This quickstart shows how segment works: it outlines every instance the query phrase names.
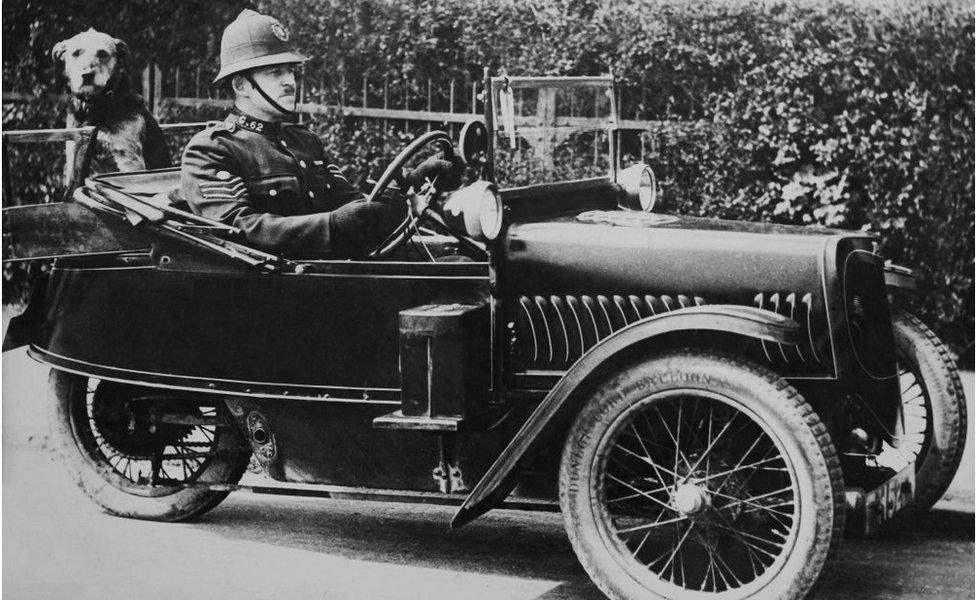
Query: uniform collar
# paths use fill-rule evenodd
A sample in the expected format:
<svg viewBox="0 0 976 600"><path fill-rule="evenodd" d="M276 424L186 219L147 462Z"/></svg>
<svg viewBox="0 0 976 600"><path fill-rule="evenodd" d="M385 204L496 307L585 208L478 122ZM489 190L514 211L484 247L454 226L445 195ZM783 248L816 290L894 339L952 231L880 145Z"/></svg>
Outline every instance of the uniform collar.
<svg viewBox="0 0 976 600"><path fill-rule="evenodd" d="M276 137L280 132L283 125L291 124L287 121L276 122L260 120L249 115L240 110L235 108L226 118L226 122L231 123L242 129L271 137Z"/></svg>

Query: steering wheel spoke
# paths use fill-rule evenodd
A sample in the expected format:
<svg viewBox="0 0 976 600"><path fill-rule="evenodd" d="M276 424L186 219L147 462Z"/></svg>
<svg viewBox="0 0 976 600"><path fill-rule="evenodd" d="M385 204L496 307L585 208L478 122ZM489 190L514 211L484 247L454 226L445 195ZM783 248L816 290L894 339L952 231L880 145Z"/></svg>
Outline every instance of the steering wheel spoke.
<svg viewBox="0 0 976 600"><path fill-rule="evenodd" d="M425 189L411 198L410 206L404 218L383 241L367 254L370 258L377 259L388 256L420 230L420 226L429 225L440 233L444 233L457 239L461 245L469 251L484 253L484 249L450 229L433 209L436 193L436 189ZM367 198L367 202L377 201L387 189L396 176L412 158L427 146L433 144L440 146L443 151L448 152L453 151L453 145L449 136L444 131L432 131L420 136L412 142L397 155L378 180ZM427 254L432 258L428 249Z"/></svg>

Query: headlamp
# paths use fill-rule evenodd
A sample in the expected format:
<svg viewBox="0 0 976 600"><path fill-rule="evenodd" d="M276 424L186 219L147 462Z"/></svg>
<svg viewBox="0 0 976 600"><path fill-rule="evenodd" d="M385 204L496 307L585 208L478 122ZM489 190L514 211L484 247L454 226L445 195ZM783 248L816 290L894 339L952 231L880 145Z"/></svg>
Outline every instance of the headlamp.
<svg viewBox="0 0 976 600"><path fill-rule="evenodd" d="M645 164L636 164L621 171L618 175L617 182L626 194L620 207L633 210L652 211L657 199L657 182L654 174L650 167Z"/></svg>
<svg viewBox="0 0 976 600"><path fill-rule="evenodd" d="M442 213L445 223L456 231L462 232L469 237L482 241L495 240L501 231L503 219L503 208L501 199L494 184L480 179L472 184L451 193L444 203Z"/></svg>

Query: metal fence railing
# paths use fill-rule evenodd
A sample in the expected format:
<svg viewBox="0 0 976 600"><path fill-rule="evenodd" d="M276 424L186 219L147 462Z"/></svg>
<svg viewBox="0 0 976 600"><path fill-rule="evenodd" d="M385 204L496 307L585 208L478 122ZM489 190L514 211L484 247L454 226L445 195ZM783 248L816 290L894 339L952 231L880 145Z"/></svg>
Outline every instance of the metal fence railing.
<svg viewBox="0 0 976 600"><path fill-rule="evenodd" d="M323 77L307 76L300 79L299 106L300 118L321 115L379 123L386 132L391 126L403 131L440 128L455 136L462 125L472 119L481 119L480 106L482 81L475 79L452 79L438 84L431 79L420 81L363 76L355 81L347 81L344 76L328 83ZM191 131L206 125L198 119L210 117L216 111L207 109L228 109L233 104L224 91L208 86L212 74L198 67L190 71L178 67L169 69L153 64L143 69L141 90L148 106L159 117L180 113L179 108L185 108L191 123L162 123L176 160ZM689 130L701 127L702 122L687 120L647 120L635 118L622 118L617 125L622 147L629 149L632 158L646 162L658 154L662 146L684 136ZM19 203L12 192L11 177L23 176L12 170L8 152L11 144L79 141L85 134L83 130L44 129L40 130L3 132L3 184L4 206ZM6 90L2 95L3 104L48 101L52 109L68 96L55 94L38 95ZM57 160L49 159L56 151L45 151L42 163L51 168L64 161L63 150ZM629 91L618 89L617 106L625 106L619 95ZM573 121L574 115L570 114L562 119ZM55 192L46 192L46 198L56 196ZM629 90L638 96L647 92Z"/></svg>

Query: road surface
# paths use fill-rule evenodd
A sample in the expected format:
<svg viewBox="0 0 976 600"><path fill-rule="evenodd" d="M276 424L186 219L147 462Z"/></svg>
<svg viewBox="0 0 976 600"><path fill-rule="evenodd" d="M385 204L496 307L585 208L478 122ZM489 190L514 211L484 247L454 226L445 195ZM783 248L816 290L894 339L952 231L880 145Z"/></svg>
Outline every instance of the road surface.
<svg viewBox="0 0 976 600"><path fill-rule="evenodd" d="M42 407L46 373L19 350L3 356L3 598L36 600L69 598L73 600L128 598L153 599L195 598L364 600L381 599L442 599L593 600L603 598L579 565L562 528L559 514L495 511L457 531L447 527L453 508L235 494L201 520L191 524L164 524L120 519L104 515L66 480L48 448ZM974 597L973 435L970 431L967 455L947 498L930 514L877 540L846 540L831 577L822 584L817 597L822 600L912 599L970 599ZM972 407L972 374L966 374L967 390Z"/></svg>

